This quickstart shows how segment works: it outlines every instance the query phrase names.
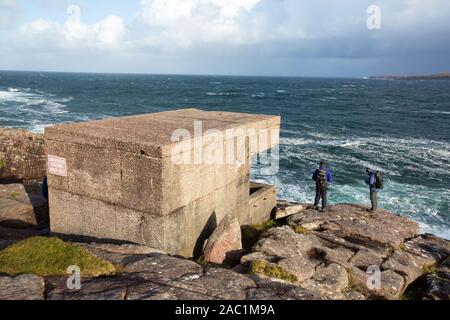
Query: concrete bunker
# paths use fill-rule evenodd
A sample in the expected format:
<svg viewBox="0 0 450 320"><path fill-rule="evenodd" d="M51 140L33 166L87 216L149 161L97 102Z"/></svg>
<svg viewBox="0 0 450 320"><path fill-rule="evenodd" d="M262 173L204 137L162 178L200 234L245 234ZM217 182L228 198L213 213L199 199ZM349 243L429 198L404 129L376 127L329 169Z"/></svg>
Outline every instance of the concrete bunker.
<svg viewBox="0 0 450 320"><path fill-rule="evenodd" d="M276 192L274 187L250 182L251 156L266 151L279 144L280 117L275 116L222 112L210 112L194 109L179 110L128 117L53 126L45 129L45 146L47 158L51 231L55 234L105 240L115 240L142 244L171 253L189 257L198 255L205 241L226 214L236 216L242 225L254 225L269 220L271 212L276 205Z"/></svg>

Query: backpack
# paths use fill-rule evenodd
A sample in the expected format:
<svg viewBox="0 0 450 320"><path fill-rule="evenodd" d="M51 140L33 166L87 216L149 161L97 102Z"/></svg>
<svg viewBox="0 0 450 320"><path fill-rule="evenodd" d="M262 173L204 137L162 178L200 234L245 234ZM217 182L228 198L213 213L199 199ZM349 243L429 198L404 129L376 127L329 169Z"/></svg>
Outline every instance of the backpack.
<svg viewBox="0 0 450 320"><path fill-rule="evenodd" d="M375 185L376 188L381 190L384 189L384 180L382 176L381 172L377 171L375 175L376 180Z"/></svg>
<svg viewBox="0 0 450 320"><path fill-rule="evenodd" d="M326 187L328 186L327 177L327 172L323 170L319 170L318 168L317 175L317 179L316 181L318 186L322 188Z"/></svg>

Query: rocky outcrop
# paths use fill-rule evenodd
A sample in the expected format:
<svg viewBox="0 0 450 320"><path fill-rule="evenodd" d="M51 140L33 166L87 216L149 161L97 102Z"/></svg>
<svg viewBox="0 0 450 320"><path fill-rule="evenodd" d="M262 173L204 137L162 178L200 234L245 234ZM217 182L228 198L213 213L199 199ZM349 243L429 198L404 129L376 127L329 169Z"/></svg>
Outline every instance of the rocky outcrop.
<svg viewBox="0 0 450 320"><path fill-rule="evenodd" d="M0 128L0 180L5 181L40 181L46 174L46 162L44 148L44 140L42 135L32 133L22 130Z"/></svg>
<svg viewBox="0 0 450 320"><path fill-rule="evenodd" d="M250 266L254 261L266 261L268 266L289 276L284 280L267 274L251 273L248 268L241 268L240 272L217 266L203 265L191 260L167 255L157 250L143 246L127 244L121 245L89 243L80 244L89 250L95 256L120 266L120 273L113 277L81 278L81 290L70 290L67 286L67 277L47 277L43 278L27 275L16 277L0 277L0 299L37 299L62 300L211 300L262 300L266 299L299 300L340 299L359 300L375 298L398 299L409 285L419 287L420 291L413 297L419 299L448 299L449 283L449 242L430 235L415 236L404 241L399 249L384 250L387 244L380 245L379 251L374 249L372 241L368 247L359 239L342 239L320 230L308 230L286 225L268 230L254 247L254 252L242 257L240 267ZM378 266L381 274L381 288L372 290L367 286L369 278L367 266ZM0 241L1 249L15 241Z"/></svg>
<svg viewBox="0 0 450 320"><path fill-rule="evenodd" d="M20 299L43 298L50 300L197 300L242 300L246 299L251 300L277 299L288 300L296 299L301 300L310 300L319 299L319 296L305 289L292 285L253 275L242 275L228 269L213 267L205 267L193 261L170 256L156 252L150 253L153 249L140 246L122 246L90 244L84 246L94 254L113 263L120 264L123 270L120 274L114 277L92 278L82 278L80 290L71 290L67 288L67 277L47 277L43 279L28 275L15 278L4 277L0 279L0 298ZM30 291L23 291L24 285L31 285Z"/></svg>
<svg viewBox="0 0 450 320"><path fill-rule="evenodd" d="M217 264L225 264L232 265L237 263L242 255L242 251L241 230L239 222L236 217L230 216L229 215L224 217L209 239L208 239L203 253L203 257L205 261Z"/></svg>
<svg viewBox="0 0 450 320"><path fill-rule="evenodd" d="M241 259L242 266L249 268L252 261L261 260L276 264L287 272L296 276L297 280L295 284L319 295L325 299L366 299L370 298L399 299L411 285L418 281L436 265L440 271L450 253L450 242L430 235L418 235L419 229L418 224L406 218L394 215L382 210L370 214L363 206L340 204L329 208L324 212L319 212L306 205L303 210L287 218L286 225L272 229L266 232L253 248L253 252ZM448 288L448 283L441 282L450 274L442 272L426 276L430 290L436 290L430 296L446 295L444 287ZM380 285L377 286L376 278L379 274ZM299 204L294 204L295 211L299 209Z"/></svg>
<svg viewBox="0 0 450 320"><path fill-rule="evenodd" d="M422 298L432 300L450 300L450 258L447 258L434 272L426 275L423 280L421 284L421 294Z"/></svg>

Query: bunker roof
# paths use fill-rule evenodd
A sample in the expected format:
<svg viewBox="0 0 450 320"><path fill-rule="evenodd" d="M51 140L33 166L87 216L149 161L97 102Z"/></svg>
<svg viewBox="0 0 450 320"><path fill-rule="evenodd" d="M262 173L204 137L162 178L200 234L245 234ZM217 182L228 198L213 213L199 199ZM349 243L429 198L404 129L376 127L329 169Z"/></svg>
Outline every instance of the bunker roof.
<svg viewBox="0 0 450 320"><path fill-rule="evenodd" d="M79 144L86 144L101 148L107 148L136 153L142 153L157 158L169 156L173 146L172 137L173 132L178 129L187 129L194 138L194 121L202 121L202 134L209 129L224 131L228 129L269 129L279 127L281 119L277 116L213 111L205 111L197 109L183 109L179 110L133 116L51 126L45 129L45 138L66 143Z"/></svg>

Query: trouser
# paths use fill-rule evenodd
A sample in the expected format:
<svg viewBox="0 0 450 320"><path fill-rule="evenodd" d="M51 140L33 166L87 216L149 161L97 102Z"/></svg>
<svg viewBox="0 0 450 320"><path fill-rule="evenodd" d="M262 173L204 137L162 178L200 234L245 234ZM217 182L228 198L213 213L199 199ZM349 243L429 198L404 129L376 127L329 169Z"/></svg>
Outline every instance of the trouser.
<svg viewBox="0 0 450 320"><path fill-rule="evenodd" d="M321 188L317 187L316 190L316 194L314 207L318 207L320 201L322 198L322 209L325 209L327 205L327 189L325 188Z"/></svg>
<svg viewBox="0 0 450 320"><path fill-rule="evenodd" d="M377 199L378 193L373 191L370 191L370 196L372 208L370 209L376 211L378 206Z"/></svg>

